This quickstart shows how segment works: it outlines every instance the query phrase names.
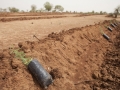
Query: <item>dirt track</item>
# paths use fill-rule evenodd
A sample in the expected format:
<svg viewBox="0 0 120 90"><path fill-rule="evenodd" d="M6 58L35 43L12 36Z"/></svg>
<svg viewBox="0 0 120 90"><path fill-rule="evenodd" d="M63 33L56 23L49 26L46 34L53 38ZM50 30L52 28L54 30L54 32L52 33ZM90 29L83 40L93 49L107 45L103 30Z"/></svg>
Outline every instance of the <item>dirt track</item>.
<svg viewBox="0 0 120 90"><path fill-rule="evenodd" d="M63 30L66 30L77 27L82 27L88 25L94 25L94 24L104 20L108 20L112 18L105 18L104 15L100 16L99 14L98 16L94 16L78 17L70 17L49 19L36 20L22 21L4 22L6 23L0 22L0 49L9 47L13 44L18 44L16 43L26 41L28 40L33 41L37 39L33 38L33 35L35 35L39 38L43 38L49 34L49 33L54 32L59 32Z"/></svg>

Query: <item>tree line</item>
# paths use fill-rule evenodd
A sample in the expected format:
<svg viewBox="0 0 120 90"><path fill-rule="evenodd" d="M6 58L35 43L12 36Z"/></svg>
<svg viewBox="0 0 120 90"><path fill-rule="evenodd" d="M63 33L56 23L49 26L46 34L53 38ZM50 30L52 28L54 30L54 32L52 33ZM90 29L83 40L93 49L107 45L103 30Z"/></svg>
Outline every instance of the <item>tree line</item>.
<svg viewBox="0 0 120 90"><path fill-rule="evenodd" d="M38 10L37 9L36 5L31 5L31 10L30 11L26 10L28 11L21 10L21 11L17 8L13 7L9 7L8 9L4 9L0 8L0 12L59 12L63 12L64 10L63 6L59 5L55 5L53 8L53 4L52 4L49 2L45 2L43 6L45 7ZM113 13L110 13L110 15L116 18L117 18L118 14L120 14L120 5L117 7L116 7ZM106 12L104 12L100 11L100 13L92 11L93 12L87 12L87 14L106 14ZM71 13L71 11L66 11L67 13ZM77 13L75 11L72 13ZM82 13L81 11L80 13Z"/></svg>
<svg viewBox="0 0 120 90"><path fill-rule="evenodd" d="M43 8L42 8L39 10L37 10L37 6L35 5L31 5L31 10L26 12L47 12L48 11L49 13L52 9L52 12L63 12L64 10L63 6L59 5L55 5L53 8L53 4L52 4L49 2L45 2L43 6L45 7ZM7 11L12 12L24 12L26 11L22 10L21 11L17 8L13 7L9 7L8 9L4 9L0 8L0 12L9 12Z"/></svg>

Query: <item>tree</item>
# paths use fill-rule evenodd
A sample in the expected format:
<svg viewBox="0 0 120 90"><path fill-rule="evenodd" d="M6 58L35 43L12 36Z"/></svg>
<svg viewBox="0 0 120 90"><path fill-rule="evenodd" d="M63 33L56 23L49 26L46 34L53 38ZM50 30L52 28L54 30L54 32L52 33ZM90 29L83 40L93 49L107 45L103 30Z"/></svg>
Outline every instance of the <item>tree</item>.
<svg viewBox="0 0 120 90"><path fill-rule="evenodd" d="M55 8L53 11L52 9L52 12L56 12Z"/></svg>
<svg viewBox="0 0 120 90"><path fill-rule="evenodd" d="M26 11L22 10L20 12L24 13Z"/></svg>
<svg viewBox="0 0 120 90"><path fill-rule="evenodd" d="M3 12L7 12L7 9L3 9Z"/></svg>
<svg viewBox="0 0 120 90"><path fill-rule="evenodd" d="M4 11L2 10L4 9L0 8L0 12Z"/></svg>
<svg viewBox="0 0 120 90"><path fill-rule="evenodd" d="M107 14L107 12L103 12L103 14Z"/></svg>
<svg viewBox="0 0 120 90"><path fill-rule="evenodd" d="M44 12L45 10L42 8L40 8L40 12Z"/></svg>
<svg viewBox="0 0 120 90"><path fill-rule="evenodd" d="M95 13L93 9L92 14L94 14Z"/></svg>
<svg viewBox="0 0 120 90"><path fill-rule="evenodd" d="M61 12L65 9L60 5L56 5L55 8L56 11L61 11Z"/></svg>
<svg viewBox="0 0 120 90"><path fill-rule="evenodd" d="M19 12L19 9L18 9L14 7L10 7L8 8L10 12Z"/></svg>
<svg viewBox="0 0 120 90"><path fill-rule="evenodd" d="M62 7L58 10L62 12L64 11L64 8Z"/></svg>
<svg viewBox="0 0 120 90"><path fill-rule="evenodd" d="M120 4L115 10L114 12L115 16L116 19L118 14L119 14L120 10Z"/></svg>
<svg viewBox="0 0 120 90"><path fill-rule="evenodd" d="M31 11L29 12L36 12L36 7L37 9L36 5L31 5Z"/></svg>
<svg viewBox="0 0 120 90"><path fill-rule="evenodd" d="M96 15L100 14L98 13L100 12L95 12Z"/></svg>
<svg viewBox="0 0 120 90"><path fill-rule="evenodd" d="M75 13L76 13L76 11L72 12Z"/></svg>
<svg viewBox="0 0 120 90"><path fill-rule="evenodd" d="M100 14L103 14L102 10L101 12L100 10Z"/></svg>
<svg viewBox="0 0 120 90"><path fill-rule="evenodd" d="M53 6L51 3L47 2L44 4L44 6L47 11L51 11Z"/></svg>

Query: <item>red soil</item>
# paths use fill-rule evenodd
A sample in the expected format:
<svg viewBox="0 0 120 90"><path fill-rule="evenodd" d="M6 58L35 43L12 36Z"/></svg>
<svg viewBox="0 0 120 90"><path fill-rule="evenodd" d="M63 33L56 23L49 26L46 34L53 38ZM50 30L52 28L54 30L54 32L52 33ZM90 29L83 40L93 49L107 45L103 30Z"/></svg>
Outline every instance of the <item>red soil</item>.
<svg viewBox="0 0 120 90"><path fill-rule="evenodd" d="M110 58L108 57L110 56L105 56L109 53L106 51L113 51L112 47L116 47L115 46L114 42L118 43L120 39L120 38L116 37L118 34L118 28L113 28L113 32L108 31L104 26L105 25L110 25L109 21L105 21L102 23L88 26L81 28L75 28L65 31L63 31L59 33L54 33L54 32L48 35L48 37L44 39L40 39L39 41L28 41L19 43L17 48L19 48L24 51L27 56L28 57L37 58L38 60L44 67L53 77L54 78L54 82L53 84L49 86L48 90L62 90L60 89L67 90L97 90L101 89L103 90L107 87L102 80L98 78L99 72L101 70L103 70L101 65L106 65L105 61ZM43 90L28 70L26 66L24 66L22 62L14 57L14 55L10 53L10 49L5 49L2 51L0 51L0 90L9 90L7 89L14 90L22 90L20 89L27 90ZM119 82L120 81L119 74L120 69L115 66L116 70L112 69L112 75L118 75L118 77L114 78L118 80L118 84L113 87L108 82L110 90L111 89L118 90L120 89L118 85L120 85ZM110 42L103 38L100 32L99 27L102 27L105 33L109 36L110 36L111 40ZM119 64L119 57L118 59L119 54L117 54L117 60ZM104 86L103 88L99 82L99 81L103 83ZM107 74L101 73L101 75L107 76ZM116 48L118 48L119 44L117 44ZM98 83L98 86L95 86L96 83ZM112 65L111 61L109 64ZM110 76L109 72L108 75Z"/></svg>

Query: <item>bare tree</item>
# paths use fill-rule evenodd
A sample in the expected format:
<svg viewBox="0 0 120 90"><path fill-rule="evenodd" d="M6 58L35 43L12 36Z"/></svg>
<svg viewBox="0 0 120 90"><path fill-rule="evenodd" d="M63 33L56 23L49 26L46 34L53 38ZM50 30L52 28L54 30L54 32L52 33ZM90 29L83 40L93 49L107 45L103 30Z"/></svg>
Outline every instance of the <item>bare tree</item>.
<svg viewBox="0 0 120 90"><path fill-rule="evenodd" d="M120 4L115 10L114 12L115 16L116 19L120 11Z"/></svg>

